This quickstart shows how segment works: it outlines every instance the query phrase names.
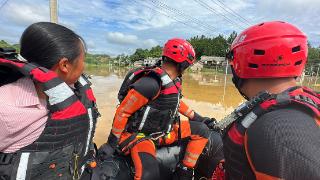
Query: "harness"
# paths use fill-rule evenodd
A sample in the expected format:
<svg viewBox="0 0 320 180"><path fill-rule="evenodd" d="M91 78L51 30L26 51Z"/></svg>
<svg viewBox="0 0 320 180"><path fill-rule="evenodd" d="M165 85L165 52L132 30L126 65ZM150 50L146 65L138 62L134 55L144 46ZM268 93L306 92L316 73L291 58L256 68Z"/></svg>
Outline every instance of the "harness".
<svg viewBox="0 0 320 180"><path fill-rule="evenodd" d="M128 150L138 143L144 140L150 139L155 141L169 133L172 129L173 124L179 119L178 114L179 104L181 96L181 82L179 78L175 80L171 80L167 73L159 67L140 67L142 68L135 69L131 71L127 74L118 94L118 98L120 102L124 99L132 84L142 77L145 76L152 76L159 80L161 87L161 89L158 95L146 105L136 112L129 118L128 123L126 127L126 131L132 133L132 135L119 145L120 149L123 153ZM138 138L138 140L134 139Z"/></svg>
<svg viewBox="0 0 320 180"><path fill-rule="evenodd" d="M42 133L36 141L14 153L0 153L0 177L6 179L55 179L59 178L74 179L79 179L87 165L92 161L94 153L94 146L92 140L95 130L96 122L99 115L96 105L96 100L90 87L91 84L83 74L74 85L75 89L71 89L67 84L58 77L56 73L45 68L37 66L33 64L12 60L0 59L0 66L4 66L15 70L24 76L30 77L34 82L40 85L47 97L47 108L49 111L46 125Z"/></svg>
<svg viewBox="0 0 320 180"><path fill-rule="evenodd" d="M289 105L296 105L304 107L312 111L316 118L320 118L319 104L320 106L320 95L305 87L293 87L279 94L270 94L267 92L262 92L252 99L241 105L232 113L223 120L223 122L217 124L217 127L223 128L222 133L224 145L224 150L226 161L227 177L230 179L255 179L255 176L252 170L247 157L245 147L244 145L245 141L244 137L248 128L249 128L251 124L255 122L259 117L268 112L285 107Z"/></svg>

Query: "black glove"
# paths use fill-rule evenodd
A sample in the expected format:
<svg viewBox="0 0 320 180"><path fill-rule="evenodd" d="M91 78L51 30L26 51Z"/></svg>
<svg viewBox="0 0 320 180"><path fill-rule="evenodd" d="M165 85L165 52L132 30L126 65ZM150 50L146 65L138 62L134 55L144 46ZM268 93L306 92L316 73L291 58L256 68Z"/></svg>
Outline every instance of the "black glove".
<svg viewBox="0 0 320 180"><path fill-rule="evenodd" d="M211 118L205 117L203 123L205 123L208 127L210 129L215 129L215 124L216 126L217 122L215 118Z"/></svg>
<svg viewBox="0 0 320 180"><path fill-rule="evenodd" d="M109 157L113 156L113 155L115 152L118 146L119 139L114 135L111 132L110 135L109 135L107 143L103 144L98 150L98 157L100 160L104 160L108 158Z"/></svg>
<svg viewBox="0 0 320 180"><path fill-rule="evenodd" d="M103 161L104 160L105 160L109 157L113 156L114 152L115 152L115 148L111 147L110 144L109 144L106 143L102 145L98 150L98 158Z"/></svg>
<svg viewBox="0 0 320 180"><path fill-rule="evenodd" d="M176 168L173 176L173 180L192 180L194 176L194 169L186 167L180 163L179 163Z"/></svg>
<svg viewBox="0 0 320 180"><path fill-rule="evenodd" d="M205 123L208 127L210 129L214 129L214 127L217 122L215 118L203 117L197 113L195 111L194 114L194 118L192 120Z"/></svg>

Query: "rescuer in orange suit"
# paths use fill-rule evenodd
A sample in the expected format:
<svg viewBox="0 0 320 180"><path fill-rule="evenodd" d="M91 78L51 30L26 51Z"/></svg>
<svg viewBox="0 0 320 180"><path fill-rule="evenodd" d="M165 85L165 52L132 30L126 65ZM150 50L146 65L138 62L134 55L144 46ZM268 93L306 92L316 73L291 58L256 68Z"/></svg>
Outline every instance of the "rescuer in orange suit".
<svg viewBox="0 0 320 180"><path fill-rule="evenodd" d="M178 179L185 180L193 178L193 170L199 157L207 143L209 134L209 129L203 121L207 118L202 117L187 106L181 99L181 78L183 71L195 62L195 51L190 43L182 39L175 38L167 41L163 48L162 61L162 66L140 70L133 72L129 79L142 74L143 76L131 84L124 98L121 102L116 111L114 118L111 132L108 139L108 145L115 149L119 149L126 154L130 154L135 166L135 180L158 179L160 176L158 164L156 157L156 147L171 144L181 139L189 139L183 160L177 166L173 179ZM180 119L179 113L187 117Z"/></svg>

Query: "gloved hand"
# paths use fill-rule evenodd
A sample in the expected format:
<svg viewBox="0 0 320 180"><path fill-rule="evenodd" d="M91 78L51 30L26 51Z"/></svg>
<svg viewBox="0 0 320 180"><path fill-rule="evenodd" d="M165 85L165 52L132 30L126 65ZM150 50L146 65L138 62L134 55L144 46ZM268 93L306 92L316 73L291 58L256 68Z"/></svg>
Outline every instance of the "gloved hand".
<svg viewBox="0 0 320 180"><path fill-rule="evenodd" d="M98 157L101 161L105 160L109 157L113 156L114 152L115 152L115 148L111 147L111 145L107 143L106 143L102 145L101 146L98 150Z"/></svg>
<svg viewBox="0 0 320 180"><path fill-rule="evenodd" d="M194 114L194 118L192 120L205 123L208 127L210 129L215 129L214 127L217 122L215 118L203 117L197 113L195 111Z"/></svg>
<svg viewBox="0 0 320 180"><path fill-rule="evenodd" d="M207 125L209 129L215 129L215 124L216 126L217 122L215 118L204 117L204 119L205 120L201 121Z"/></svg>
<svg viewBox="0 0 320 180"><path fill-rule="evenodd" d="M183 164L179 163L176 168L173 176L173 180L192 180L194 176L194 169L190 168L184 166Z"/></svg>
<svg viewBox="0 0 320 180"><path fill-rule="evenodd" d="M111 132L110 132L107 142L108 143L103 144L98 150L98 157L100 160L104 160L109 157L113 155L115 152L118 146L119 138L118 138Z"/></svg>

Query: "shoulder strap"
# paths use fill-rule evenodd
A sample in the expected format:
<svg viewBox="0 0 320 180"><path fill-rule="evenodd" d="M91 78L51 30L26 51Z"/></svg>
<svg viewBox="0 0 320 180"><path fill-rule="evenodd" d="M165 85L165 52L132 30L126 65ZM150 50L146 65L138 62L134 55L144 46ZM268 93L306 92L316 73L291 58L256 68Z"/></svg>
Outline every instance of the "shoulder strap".
<svg viewBox="0 0 320 180"><path fill-rule="evenodd" d="M129 71L125 77L121 86L120 87L118 94L118 99L120 103L121 103L127 94L130 89L130 85L131 85L139 79L144 76L150 73L152 73L157 77L161 78L160 74L162 73L161 69L157 67L138 67L140 68L133 69Z"/></svg>

